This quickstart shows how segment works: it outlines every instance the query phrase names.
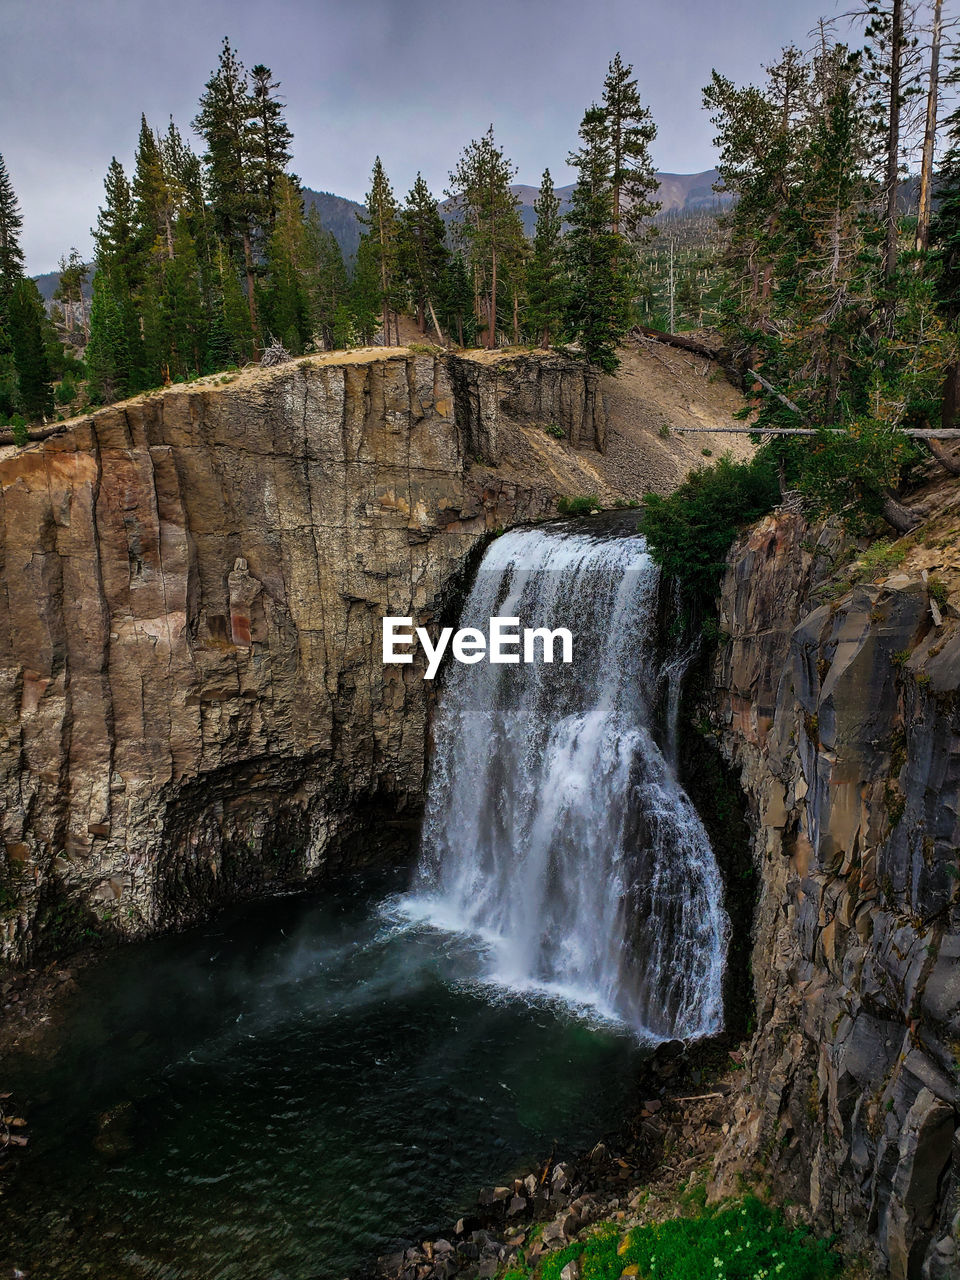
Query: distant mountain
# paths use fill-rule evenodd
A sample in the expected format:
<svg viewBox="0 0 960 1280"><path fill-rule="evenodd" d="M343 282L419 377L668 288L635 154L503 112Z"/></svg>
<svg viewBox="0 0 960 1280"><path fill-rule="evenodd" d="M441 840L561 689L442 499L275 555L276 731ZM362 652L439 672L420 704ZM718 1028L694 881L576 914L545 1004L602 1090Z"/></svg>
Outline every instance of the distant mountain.
<svg viewBox="0 0 960 1280"><path fill-rule="evenodd" d="M691 174L656 173L659 187L656 197L661 203L663 213L708 207L729 201L729 197L718 194L712 187L721 180L716 168L701 173ZM512 187L524 208L532 206L538 195L538 187L519 184ZM556 194L560 197L562 207L568 206L572 197L573 184L556 188Z"/></svg>
<svg viewBox="0 0 960 1280"><path fill-rule="evenodd" d="M305 211L309 212L311 207L316 208L322 225L326 231L332 232L340 247L345 259L348 263L355 258L362 229L357 217L358 213L366 213L365 206L347 198L328 192L303 188Z"/></svg>
<svg viewBox="0 0 960 1280"><path fill-rule="evenodd" d="M716 169L694 174L656 173L660 185L656 197L662 204L661 214L683 213L712 208L717 205L729 202L730 197L719 194L713 190L713 184L719 181L719 174ZM533 208L539 188L523 184L516 184L511 189L520 201L520 211L526 233L531 237L535 231L536 217ZM556 193L561 202L561 214L569 208L574 188L573 183L556 188ZM452 216L449 201L441 206L441 211L449 221Z"/></svg>
<svg viewBox="0 0 960 1280"><path fill-rule="evenodd" d="M304 188L303 193L306 211L315 206L324 228L333 233L348 264L355 258L362 229L356 214L365 212L365 207L357 202L333 193ZM660 184L658 197L663 206L662 213L703 211L730 199L713 191L713 184L720 179L716 169L696 174L657 173ZM528 235L533 236L536 220L533 207L539 188L518 183L511 188L519 198L524 227ZM48 308L59 283L59 272L48 272L33 278ZM573 183L557 188L562 210L568 208L573 190ZM441 212L447 222L453 221L451 202L441 203ZM90 299L91 279L88 275L84 294Z"/></svg>
<svg viewBox="0 0 960 1280"><path fill-rule="evenodd" d="M59 286L60 278L59 272L54 271L33 277L42 298L48 309L52 306L54 294ZM83 292L85 298L89 303L92 298L92 279L93 269L92 264L88 264L88 276L84 283Z"/></svg>

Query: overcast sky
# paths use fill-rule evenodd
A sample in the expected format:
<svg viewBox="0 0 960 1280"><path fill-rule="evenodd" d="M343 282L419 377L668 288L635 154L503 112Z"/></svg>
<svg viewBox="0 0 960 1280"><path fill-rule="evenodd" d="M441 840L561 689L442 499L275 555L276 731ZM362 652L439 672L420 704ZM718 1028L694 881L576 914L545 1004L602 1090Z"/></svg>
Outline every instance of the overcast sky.
<svg viewBox="0 0 960 1280"><path fill-rule="evenodd" d="M632 64L660 129L653 156L660 170L696 173L715 163L710 122L700 106L700 92L714 66L737 81L753 80L786 42L806 43L818 17L837 12L837 0L476 0L143 0L0 0L0 36L4 49L0 94L0 146L24 213L23 243L30 273L49 271L72 244L88 256L105 171L112 155L131 165L142 111L154 127L165 127L170 114L187 131L226 34L248 67L264 61L281 82L295 139L294 167L304 184L362 200L374 157L379 152L398 195L406 194L419 168L438 194L463 144L493 123L498 139L519 168L519 181L536 185L546 164L559 184L571 180L565 161L585 106L599 94L607 64L617 49Z"/></svg>

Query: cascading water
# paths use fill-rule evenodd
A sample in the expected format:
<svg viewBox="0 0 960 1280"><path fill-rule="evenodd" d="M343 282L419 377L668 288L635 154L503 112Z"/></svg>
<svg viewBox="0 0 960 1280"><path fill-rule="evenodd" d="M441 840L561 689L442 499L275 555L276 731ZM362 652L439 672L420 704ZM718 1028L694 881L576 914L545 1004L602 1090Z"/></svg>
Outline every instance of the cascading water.
<svg viewBox="0 0 960 1280"><path fill-rule="evenodd" d="M642 1036L657 1039L708 1034L722 1025L722 985L728 930L719 871L704 827L651 732L660 678L654 643L658 572L640 535L608 537L556 528L510 532L489 546L460 622L486 632L491 616L520 618L522 627L568 628L575 635L573 664L493 665L450 665L435 725L435 751L425 818L422 854L414 888L404 905L408 914L443 929L480 936L488 948L490 981L511 989L544 992L626 1022Z"/></svg>

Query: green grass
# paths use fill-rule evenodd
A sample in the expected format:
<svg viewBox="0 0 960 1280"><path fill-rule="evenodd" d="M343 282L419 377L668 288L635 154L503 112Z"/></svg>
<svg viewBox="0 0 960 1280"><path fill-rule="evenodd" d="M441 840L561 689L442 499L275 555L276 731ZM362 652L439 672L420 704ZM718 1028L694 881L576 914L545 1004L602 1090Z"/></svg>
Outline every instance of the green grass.
<svg viewBox="0 0 960 1280"><path fill-rule="evenodd" d="M672 1219L632 1230L621 1243L620 1231L613 1223L600 1224L584 1241L577 1241L543 1258L536 1273L537 1280L558 1280L564 1267L575 1258L581 1260L581 1280L619 1280L623 1270L634 1267L640 1280L825 1280L841 1271L841 1259L828 1242L816 1238L804 1227L789 1227L780 1211L771 1209L755 1198L748 1197L741 1201L699 1210L695 1216ZM534 1273L522 1259L504 1275L504 1280L530 1280Z"/></svg>

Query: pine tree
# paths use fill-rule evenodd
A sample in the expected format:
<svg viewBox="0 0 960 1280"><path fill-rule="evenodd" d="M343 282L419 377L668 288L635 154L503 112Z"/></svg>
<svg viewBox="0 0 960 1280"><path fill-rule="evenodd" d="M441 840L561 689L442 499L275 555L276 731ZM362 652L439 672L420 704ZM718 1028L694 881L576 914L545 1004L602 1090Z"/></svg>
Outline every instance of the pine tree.
<svg viewBox="0 0 960 1280"><path fill-rule="evenodd" d="M942 309L953 319L960 318L960 107L950 115L946 123L948 144L938 172L936 185L937 205L933 218L931 231L938 271L936 288Z"/></svg>
<svg viewBox="0 0 960 1280"><path fill-rule="evenodd" d="M55 301L63 302L65 326L68 334L73 332L79 314L80 327L86 337L89 333L83 289L90 271L76 247L72 247L68 256L62 256L59 261L59 282L53 296Z"/></svg>
<svg viewBox="0 0 960 1280"><path fill-rule="evenodd" d="M131 374L132 362L130 353L124 304L117 295L112 274L108 269L97 269L93 278L89 342L86 349L86 360L89 395L93 403L108 403L128 394L132 380Z"/></svg>
<svg viewBox="0 0 960 1280"><path fill-rule="evenodd" d="M214 266L215 276L213 306L208 341L206 368L210 371L246 361L253 345L249 308L235 261L221 240L217 240L214 252Z"/></svg>
<svg viewBox="0 0 960 1280"><path fill-rule="evenodd" d="M409 290L416 313L419 332L426 333L426 315L429 311L439 338L443 340L436 314L441 282L447 262L446 230L436 202L419 172L400 216L398 255L400 272Z"/></svg>
<svg viewBox="0 0 960 1280"><path fill-rule="evenodd" d="M142 115L131 193L133 201L133 216L136 224L142 254L148 258L159 239L169 258L173 253L173 221L175 214L173 195L165 170L162 146L160 141L149 127L146 118Z"/></svg>
<svg viewBox="0 0 960 1280"><path fill-rule="evenodd" d="M397 204L390 184L378 155L373 168L370 190L366 198L366 214L357 214L359 221L368 229L364 238L368 240L369 251L377 265L380 281L380 309L382 316L384 345L391 345L390 320L396 301L395 295L397 284L396 277L399 229Z"/></svg>
<svg viewBox="0 0 960 1280"><path fill-rule="evenodd" d="M264 211L256 189L257 142L254 125L256 106L249 92L246 71L225 37L217 69L206 85L193 126L206 142L205 162L216 232L228 249L244 267L251 338L250 355L256 354L257 319L255 295L254 239L258 218Z"/></svg>
<svg viewBox="0 0 960 1280"><path fill-rule="evenodd" d="M865 22L865 83L868 87L872 134L875 144L873 168L882 181L883 275L889 286L897 272L899 255L899 203L905 116L909 100L922 91L914 76L917 64L917 41L911 30L915 7L906 0L860 0L859 15ZM891 297L885 309L888 329L893 322Z"/></svg>
<svg viewBox="0 0 960 1280"><path fill-rule="evenodd" d="M261 199L267 234L272 231L282 198L279 188L283 178L298 186L298 182L287 171L291 158L290 146L294 137L284 118L284 104L275 93L280 82L273 82L271 69L262 64L258 64L251 69L250 82L252 105L251 148L253 181Z"/></svg>
<svg viewBox="0 0 960 1280"><path fill-rule="evenodd" d="M6 323L0 313L0 422L7 420L16 412L18 387L15 361Z"/></svg>
<svg viewBox="0 0 960 1280"><path fill-rule="evenodd" d="M136 232L137 224L131 189L121 164L113 156L104 181L105 203L98 211L98 223L93 231L97 264L106 264L132 293L141 282L144 258Z"/></svg>
<svg viewBox="0 0 960 1280"><path fill-rule="evenodd" d="M91 375L92 391L105 400L132 394L150 384L142 338L142 328L135 301L141 294L147 275L148 261L137 233L132 193L123 169L114 156L105 179L105 202L99 211L97 226L94 230L96 280L102 277L99 299L95 289L90 322L90 340L94 350L94 370Z"/></svg>
<svg viewBox="0 0 960 1280"><path fill-rule="evenodd" d="M556 195L550 172L548 168L543 174L538 196L534 206L537 219L532 256L527 273L528 305L527 321L531 331L543 349L547 349L561 331L566 307L566 282L563 259L562 224L559 199Z"/></svg>
<svg viewBox="0 0 960 1280"><path fill-rule="evenodd" d="M604 82L603 107L605 111L611 157L611 213L613 233L635 241L643 235L645 221L653 216L661 206L650 197L656 192L658 184L649 149L658 132L650 112L641 102L636 78L632 77L633 66L623 63L618 51L610 65Z"/></svg>
<svg viewBox="0 0 960 1280"><path fill-rule="evenodd" d="M9 298L16 282L22 276L24 257L20 242L20 233L22 226L22 213L1 153L0 156L0 319L4 313L4 301Z"/></svg>
<svg viewBox="0 0 960 1280"><path fill-rule="evenodd" d="M383 290L381 260L372 235L363 235L360 240L351 280L348 308L357 334L364 345L372 343L377 326L383 319Z"/></svg>
<svg viewBox="0 0 960 1280"><path fill-rule="evenodd" d="M580 128L581 148L569 156L569 163L579 172L568 217L569 228L567 243L571 280L568 319L570 330L578 338L587 359L607 372L613 372L619 365L617 347L629 326L629 281L622 262L622 240L612 230L612 156L607 115L603 108L594 105L586 111Z"/></svg>
<svg viewBox="0 0 960 1280"><path fill-rule="evenodd" d="M29 420L39 420L53 411L52 379L44 339L45 309L37 287L33 281L21 276L15 283L8 302L9 316L9 334L17 377L19 407Z"/></svg>
<svg viewBox="0 0 960 1280"><path fill-rule="evenodd" d="M306 256L307 260L306 287L310 312L310 333L328 350L347 343L338 342L338 334L344 334L343 317L349 315L348 300L350 287L341 249L333 234L324 230L315 207L311 207L305 223Z"/></svg>
<svg viewBox="0 0 960 1280"><path fill-rule="evenodd" d="M477 336L477 323L474 305L474 296L469 274L462 254L457 252L450 260L443 274L440 287L440 317L442 326L448 335L455 336L457 344L461 347L475 345Z"/></svg>
<svg viewBox="0 0 960 1280"><path fill-rule="evenodd" d="M492 125L485 134L465 147L456 168L450 174L450 189L445 193L453 200L456 213L455 234L467 250L473 274L477 317L484 326L484 342L489 349L496 345L497 323L503 296L511 293L510 268L519 269L523 261L522 249L524 238L517 198L510 188L517 170L496 144ZM519 291L514 287L512 291L515 299Z"/></svg>
<svg viewBox="0 0 960 1280"><path fill-rule="evenodd" d="M274 189L277 208L274 228L269 241L267 261L269 282L264 291L263 311L269 332L281 341L292 354L302 354L311 336L310 303L307 288L308 243L302 213L302 201L299 191L287 177L281 173Z"/></svg>

